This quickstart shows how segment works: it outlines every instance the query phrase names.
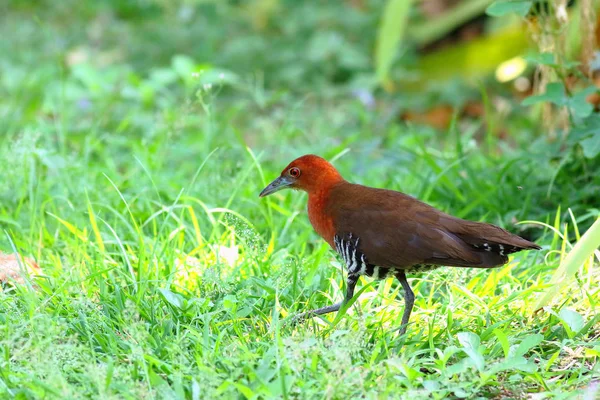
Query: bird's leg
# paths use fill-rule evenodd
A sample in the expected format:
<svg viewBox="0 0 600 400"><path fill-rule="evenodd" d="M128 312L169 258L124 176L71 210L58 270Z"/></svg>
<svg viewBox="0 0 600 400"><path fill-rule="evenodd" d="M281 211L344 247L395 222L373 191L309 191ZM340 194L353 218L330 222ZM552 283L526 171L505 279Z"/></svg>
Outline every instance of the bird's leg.
<svg viewBox="0 0 600 400"><path fill-rule="evenodd" d="M355 288L358 278L358 274L349 274L347 280L347 288L345 297L342 301L332 305L320 308L299 314L294 319L298 321L318 315L321 315L333 312L338 311L342 306L350 301L354 295Z"/></svg>
<svg viewBox="0 0 600 400"><path fill-rule="evenodd" d="M406 332L407 326L414 304L414 294L410 287L406 277L405 272L401 271L396 274L403 288L404 292L405 307L401 322L400 335L404 335Z"/></svg>

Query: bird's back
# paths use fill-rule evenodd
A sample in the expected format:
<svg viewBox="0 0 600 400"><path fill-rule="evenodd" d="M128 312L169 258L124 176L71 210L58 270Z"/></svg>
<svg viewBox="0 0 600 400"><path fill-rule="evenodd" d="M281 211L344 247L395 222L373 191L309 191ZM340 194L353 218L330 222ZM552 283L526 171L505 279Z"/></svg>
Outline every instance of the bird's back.
<svg viewBox="0 0 600 400"><path fill-rule="evenodd" d="M410 270L414 265L438 265L488 268L506 263L508 254L525 249L539 249L537 245L496 226L484 223L468 221L453 217L408 195L391 190L379 189L349 183L344 181L331 189L324 212L332 218L336 235L342 239L351 235L358 240L358 249L366 258L370 264L386 268Z"/></svg>

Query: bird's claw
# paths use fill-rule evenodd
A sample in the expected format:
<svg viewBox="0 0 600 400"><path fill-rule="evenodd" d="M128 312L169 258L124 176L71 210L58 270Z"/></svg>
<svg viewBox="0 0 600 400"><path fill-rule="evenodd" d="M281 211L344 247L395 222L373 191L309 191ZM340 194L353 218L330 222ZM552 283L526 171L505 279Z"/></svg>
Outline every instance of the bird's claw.
<svg viewBox="0 0 600 400"><path fill-rule="evenodd" d="M310 311L308 312L304 312L293 316L288 320L287 324L293 326L294 326L299 323L303 322L308 319L314 316L314 314Z"/></svg>

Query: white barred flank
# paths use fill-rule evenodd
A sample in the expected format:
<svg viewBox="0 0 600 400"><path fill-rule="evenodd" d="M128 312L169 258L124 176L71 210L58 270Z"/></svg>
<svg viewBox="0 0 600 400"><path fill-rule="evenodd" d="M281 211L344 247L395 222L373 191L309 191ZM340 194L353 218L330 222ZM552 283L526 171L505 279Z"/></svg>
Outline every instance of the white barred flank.
<svg viewBox="0 0 600 400"><path fill-rule="evenodd" d="M522 249L514 246L496 243L482 243L480 244L473 244L472 246L476 249L480 249L489 252L497 253L501 256L504 256L521 250Z"/></svg>
<svg viewBox="0 0 600 400"><path fill-rule="evenodd" d="M342 257L348 269L348 273L362 275L366 274L367 268L367 263L365 255L361 252L358 247L360 239L352 240L354 239L351 233L347 239L343 239L337 235L334 236L334 243L337 251Z"/></svg>
<svg viewBox="0 0 600 400"><path fill-rule="evenodd" d="M391 268L376 266L368 263L365 255L360 251L359 246L360 238L354 238L351 233L346 240L338 235L334 235L334 243L336 250L341 256L348 270L348 274L356 276L365 275L377 279L384 279L390 276L394 276L399 272L404 271L410 273L416 273L429 271L440 267L436 265L422 265L418 264L408 268L402 269Z"/></svg>

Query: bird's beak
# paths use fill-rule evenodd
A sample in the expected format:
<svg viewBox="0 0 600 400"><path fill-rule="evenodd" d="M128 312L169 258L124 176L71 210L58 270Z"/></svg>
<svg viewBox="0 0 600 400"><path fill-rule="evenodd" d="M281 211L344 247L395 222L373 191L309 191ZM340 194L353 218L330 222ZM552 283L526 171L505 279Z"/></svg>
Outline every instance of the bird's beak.
<svg viewBox="0 0 600 400"><path fill-rule="evenodd" d="M259 197L264 197L283 189L287 188L295 182L292 178L287 177L283 176L280 176L269 184L259 195Z"/></svg>

